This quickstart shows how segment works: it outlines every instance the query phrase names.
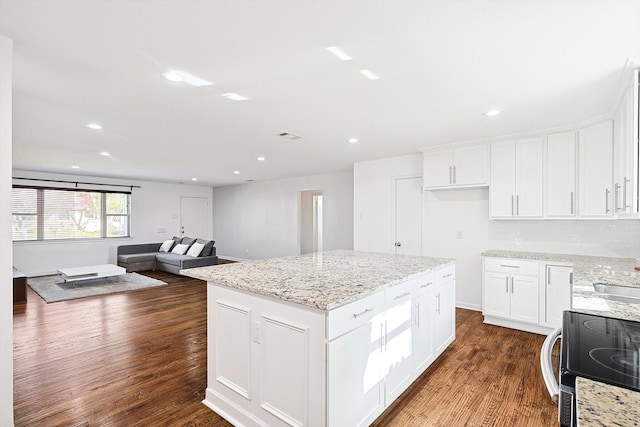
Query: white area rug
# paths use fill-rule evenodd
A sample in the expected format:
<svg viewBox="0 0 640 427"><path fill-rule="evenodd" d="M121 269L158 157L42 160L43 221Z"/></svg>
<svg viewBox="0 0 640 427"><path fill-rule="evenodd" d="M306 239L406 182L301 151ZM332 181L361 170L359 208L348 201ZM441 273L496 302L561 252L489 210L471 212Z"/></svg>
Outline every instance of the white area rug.
<svg viewBox="0 0 640 427"><path fill-rule="evenodd" d="M65 283L60 275L54 275L31 278L28 278L27 282L30 287L48 303L74 299L106 294L136 290L152 287L167 285L168 283L135 273L127 273L123 275L107 278L69 282Z"/></svg>

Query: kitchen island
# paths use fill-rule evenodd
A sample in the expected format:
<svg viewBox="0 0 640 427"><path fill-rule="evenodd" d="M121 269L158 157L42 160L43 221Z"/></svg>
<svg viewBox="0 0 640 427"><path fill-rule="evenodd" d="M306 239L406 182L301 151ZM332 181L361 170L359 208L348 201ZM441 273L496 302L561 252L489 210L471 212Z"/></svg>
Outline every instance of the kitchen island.
<svg viewBox="0 0 640 427"><path fill-rule="evenodd" d="M350 426L369 425L442 353L455 337L455 268L453 260L339 250L312 254L182 270L181 274L207 281L208 331L208 372L206 396L203 403L236 426Z"/></svg>

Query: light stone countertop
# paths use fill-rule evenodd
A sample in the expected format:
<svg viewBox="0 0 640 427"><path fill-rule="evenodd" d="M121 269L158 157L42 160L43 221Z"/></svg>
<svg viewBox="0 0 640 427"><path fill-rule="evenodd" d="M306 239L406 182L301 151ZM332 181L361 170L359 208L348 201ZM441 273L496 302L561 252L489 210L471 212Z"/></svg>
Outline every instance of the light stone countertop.
<svg viewBox="0 0 640 427"><path fill-rule="evenodd" d="M365 297L420 275L426 272L455 264L453 259L434 258L341 250L310 254L226 264L182 270L180 274L228 287L242 290L322 310L330 310Z"/></svg>
<svg viewBox="0 0 640 427"><path fill-rule="evenodd" d="M577 415L579 427L611 427L618 426L623 427L640 425L640 393L615 386L605 384L580 377L576 378Z"/></svg>
<svg viewBox="0 0 640 427"><path fill-rule="evenodd" d="M593 284L597 283L640 288L640 272L634 269L635 260L631 258L598 257L558 254L492 250L483 253L482 256L554 262L572 263L574 275L571 308L574 311L629 320L640 321L640 304L636 304L605 299L596 294ZM576 386L578 425L583 427L606 426L632 426L640 424L640 393L588 379L577 377Z"/></svg>

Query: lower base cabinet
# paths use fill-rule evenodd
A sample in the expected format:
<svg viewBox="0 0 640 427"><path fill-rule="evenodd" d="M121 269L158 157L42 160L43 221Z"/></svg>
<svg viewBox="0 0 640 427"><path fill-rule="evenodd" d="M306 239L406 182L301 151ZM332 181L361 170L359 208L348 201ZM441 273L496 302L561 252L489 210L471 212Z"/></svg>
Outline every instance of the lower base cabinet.
<svg viewBox="0 0 640 427"><path fill-rule="evenodd" d="M235 425L252 426L366 426L372 423L435 359L455 338L455 270L453 265L425 274L329 312L279 302L259 295L245 293L208 283L208 382L204 404Z"/></svg>

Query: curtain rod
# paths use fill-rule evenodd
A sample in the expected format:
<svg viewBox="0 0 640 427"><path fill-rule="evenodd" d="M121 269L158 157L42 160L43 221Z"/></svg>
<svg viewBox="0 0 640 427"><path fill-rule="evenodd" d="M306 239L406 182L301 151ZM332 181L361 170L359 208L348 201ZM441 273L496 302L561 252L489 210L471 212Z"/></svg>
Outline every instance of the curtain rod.
<svg viewBox="0 0 640 427"><path fill-rule="evenodd" d="M77 181L56 180L48 179L29 178L17 177L12 177L12 179L17 180L25 180L32 181L49 182L62 183L75 184L75 187L78 188L78 184L89 185L104 186L117 187L121 187L130 188L131 192L135 188L141 188L141 186L133 185L112 184L96 183Z"/></svg>

